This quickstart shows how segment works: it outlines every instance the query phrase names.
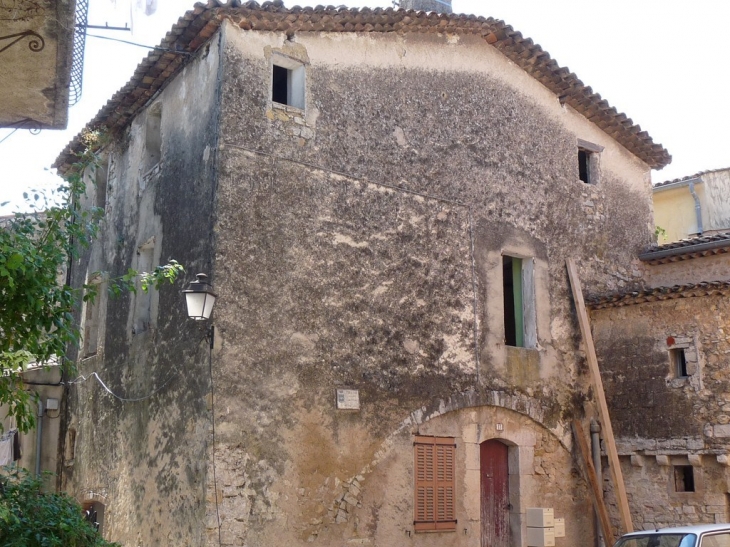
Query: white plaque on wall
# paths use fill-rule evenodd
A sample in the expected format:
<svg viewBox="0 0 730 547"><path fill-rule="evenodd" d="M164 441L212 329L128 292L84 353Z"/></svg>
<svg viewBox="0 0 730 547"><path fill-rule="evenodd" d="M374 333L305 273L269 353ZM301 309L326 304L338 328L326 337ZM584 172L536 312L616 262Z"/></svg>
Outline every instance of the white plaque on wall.
<svg viewBox="0 0 730 547"><path fill-rule="evenodd" d="M359 395L359 390L341 389L337 389L337 395L336 399L337 409L352 410L360 410Z"/></svg>

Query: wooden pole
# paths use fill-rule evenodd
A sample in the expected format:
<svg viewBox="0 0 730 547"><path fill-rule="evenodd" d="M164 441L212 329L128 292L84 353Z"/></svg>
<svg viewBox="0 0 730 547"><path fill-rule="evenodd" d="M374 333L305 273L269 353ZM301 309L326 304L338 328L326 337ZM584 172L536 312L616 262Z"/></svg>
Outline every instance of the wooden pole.
<svg viewBox="0 0 730 547"><path fill-rule="evenodd" d="M618 503L619 513L625 534L633 531L633 526L614 436L599 369L587 311L585 305L577 269L573 259L568 258L566 262L581 331L586 348L586 357L592 377L595 391L599 406L599 414L604 432L604 439L609 460L610 468Z"/></svg>
<svg viewBox="0 0 730 547"><path fill-rule="evenodd" d="M581 454L588 478L593 494L593 499L607 546L613 546L615 539L610 524L608 513L603 498L602 486L598 482L597 475L592 462L590 452L584 435L584 431L579 420L573 420L572 425L575 440Z"/></svg>

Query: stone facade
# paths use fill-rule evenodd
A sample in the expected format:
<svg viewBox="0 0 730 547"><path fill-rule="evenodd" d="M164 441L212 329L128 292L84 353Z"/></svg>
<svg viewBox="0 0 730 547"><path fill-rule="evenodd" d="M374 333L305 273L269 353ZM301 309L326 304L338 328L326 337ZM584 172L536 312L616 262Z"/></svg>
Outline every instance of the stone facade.
<svg viewBox="0 0 730 547"><path fill-rule="evenodd" d="M584 283L603 293L639 286L641 273L636 257L649 244L651 211L649 167L482 39L468 34L256 31L225 22L190 62L111 140L106 185L106 224L97 245L73 267L77 285L98 269L116 272L173 257L186 265L189 275L205 270L219 295L214 313L215 335L211 353L204 332L185 322L180 295L169 288L149 298L139 294L100 302L99 351L80 360L82 372L97 371L115 397L91 380L69 389L67 430L76 430L74 464L65 466L64 485L76 497L105 503L105 536L128 545L399 545L480 546L485 521L480 504L480 444L495 438L508 448L508 544L525 546L526 508L551 506L566 522L565 545L579 544L595 534L588 490L572 455L569 421L595 414L565 267L565 258L577 258ZM419 534L414 527L414 436L451 438L455 447L455 530ZM506 345L505 264L521 264L523 342ZM601 148L591 186L579 180L578 138ZM286 102L272 100L274 78L287 70ZM359 403L339 409L337 390L357 391Z"/></svg>
<svg viewBox="0 0 730 547"><path fill-rule="evenodd" d="M730 401L728 394L727 358L730 348L725 330L730 317L727 294L655 301L592 311L593 328L602 374L620 454L635 526L645 529L677 524L725 522L730 518L728 500L728 438L730 434ZM681 491L677 484L678 474L688 466L692 468L694 491ZM684 373L678 370L672 353L679 351L684 354ZM696 263L696 273L701 271L702 259L690 261Z"/></svg>

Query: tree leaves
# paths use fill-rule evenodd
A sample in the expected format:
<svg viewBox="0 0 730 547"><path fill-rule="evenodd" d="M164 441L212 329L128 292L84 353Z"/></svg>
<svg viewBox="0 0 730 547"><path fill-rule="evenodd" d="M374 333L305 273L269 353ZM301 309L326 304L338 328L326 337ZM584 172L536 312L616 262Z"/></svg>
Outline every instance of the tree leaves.
<svg viewBox="0 0 730 547"><path fill-rule="evenodd" d="M12 474L0 475L0 545L12 547L121 547L117 544L105 541L85 518L82 509L74 499L63 493L44 493L43 478L33 476L25 470L19 470Z"/></svg>
<svg viewBox="0 0 730 547"><path fill-rule="evenodd" d="M59 274L65 271L69 261L79 257L97 235L103 212L102 208L81 206L86 189L83 178L84 169L98 164L94 149L89 148L70 172L65 185L57 190L63 197L61 204L49 207L42 212L30 214L17 214L0 226L0 405L7 405L10 415L15 417L19 430L26 432L35 426L33 400L21 382L21 373L31 363L45 365L51 362L60 362L66 373L74 373L74 366L63 358L68 348L79 344L80 336L79 326L73 319L84 301L94 302L98 285L89 284L77 289L65 284ZM108 281L110 295L119 295L126 291L136 291L138 286L145 291L173 282L184 269L175 260L150 272L130 271L116 278L106 273L99 274ZM89 145L100 146L106 141L99 133L88 136ZM24 193L25 198L48 203L42 192L33 192L32 196Z"/></svg>

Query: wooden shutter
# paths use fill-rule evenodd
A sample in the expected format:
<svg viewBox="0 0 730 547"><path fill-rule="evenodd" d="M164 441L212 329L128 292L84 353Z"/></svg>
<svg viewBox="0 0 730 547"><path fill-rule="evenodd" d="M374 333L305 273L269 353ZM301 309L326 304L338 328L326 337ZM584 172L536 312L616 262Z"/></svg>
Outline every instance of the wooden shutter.
<svg viewBox="0 0 730 547"><path fill-rule="evenodd" d="M415 484L414 507L414 525L416 531L452 531L456 529L455 506L455 446L453 438L431 437L416 437L414 444L414 464Z"/></svg>

